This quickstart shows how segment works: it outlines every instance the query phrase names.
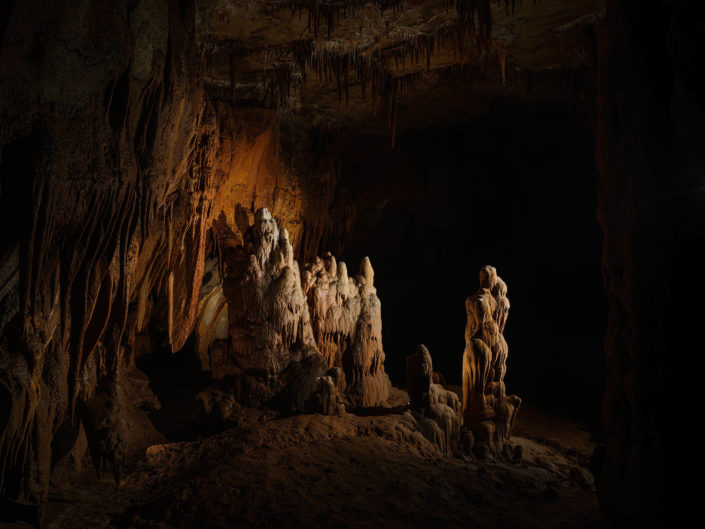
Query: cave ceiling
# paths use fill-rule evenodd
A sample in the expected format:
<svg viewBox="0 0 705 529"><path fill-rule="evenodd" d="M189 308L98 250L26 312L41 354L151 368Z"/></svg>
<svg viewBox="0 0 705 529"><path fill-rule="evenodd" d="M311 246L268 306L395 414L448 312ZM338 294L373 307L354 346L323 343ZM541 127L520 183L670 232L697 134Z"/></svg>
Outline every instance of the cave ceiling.
<svg viewBox="0 0 705 529"><path fill-rule="evenodd" d="M594 25L599 15L601 0L456 1L432 0L331 2L238 0L200 0L197 29L206 57L205 85L211 97L232 102L241 107L276 108L280 116L325 128L395 132L397 127L417 126L479 108L500 94L531 94L572 82L578 68L592 66L594 51ZM488 3L491 12L482 11Z"/></svg>

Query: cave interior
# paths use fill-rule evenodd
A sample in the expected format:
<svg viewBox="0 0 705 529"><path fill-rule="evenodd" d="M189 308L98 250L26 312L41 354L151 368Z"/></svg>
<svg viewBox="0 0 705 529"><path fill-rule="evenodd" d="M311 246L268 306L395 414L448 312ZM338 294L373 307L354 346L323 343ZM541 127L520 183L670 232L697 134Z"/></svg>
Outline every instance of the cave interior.
<svg viewBox="0 0 705 529"><path fill-rule="evenodd" d="M167 0L68 1L6 0L0 6L0 327L0 528L457 527L570 528L673 527L686 518L693 490L682 476L696 458L697 372L690 361L697 349L705 235L705 27L705 3L697 0Z"/></svg>

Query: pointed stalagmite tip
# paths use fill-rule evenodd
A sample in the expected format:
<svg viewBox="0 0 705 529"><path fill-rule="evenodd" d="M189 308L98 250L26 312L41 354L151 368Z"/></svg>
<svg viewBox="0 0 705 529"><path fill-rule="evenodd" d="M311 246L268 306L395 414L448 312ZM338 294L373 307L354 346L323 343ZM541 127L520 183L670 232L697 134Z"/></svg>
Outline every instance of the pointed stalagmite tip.
<svg viewBox="0 0 705 529"><path fill-rule="evenodd" d="M366 256L362 259L359 272L362 277L364 277L366 284L371 287L374 285L374 271L371 264L369 257Z"/></svg>
<svg viewBox="0 0 705 529"><path fill-rule="evenodd" d="M267 220L271 220L272 218L271 214L270 213L266 207L263 207L256 211L255 216L255 220L258 221Z"/></svg>
<svg viewBox="0 0 705 529"><path fill-rule="evenodd" d="M338 264L338 279L342 281L346 281L348 280L348 276L347 267L345 263L346 262L342 262Z"/></svg>
<svg viewBox="0 0 705 529"><path fill-rule="evenodd" d="M334 256L328 252L325 260L326 266L326 270L329 275L333 277L336 277L338 273L337 262Z"/></svg>

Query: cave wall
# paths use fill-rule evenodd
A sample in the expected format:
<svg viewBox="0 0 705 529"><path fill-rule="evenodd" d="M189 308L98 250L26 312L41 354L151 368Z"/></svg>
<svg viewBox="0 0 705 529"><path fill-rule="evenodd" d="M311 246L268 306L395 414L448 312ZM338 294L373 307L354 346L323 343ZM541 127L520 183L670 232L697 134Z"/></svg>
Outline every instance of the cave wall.
<svg viewBox="0 0 705 529"><path fill-rule="evenodd" d="M698 347L701 311L696 308L703 293L702 266L705 226L703 184L705 177L705 138L703 124L705 105L705 76L700 57L705 47L702 29L705 5L695 1L656 1L610 0L599 33L597 165L599 169L598 216L604 231L603 272L610 308L606 338L607 374L603 409L606 449L598 477L598 493L603 511L619 527L673 527L686 520L687 514L696 508L685 473L693 463L682 433L696 412L698 371L688 368Z"/></svg>
<svg viewBox="0 0 705 529"><path fill-rule="evenodd" d="M213 218L228 225L237 240L241 242L243 233L253 221L255 212L265 206L288 232L297 257L303 264L328 251L337 252L351 235L357 206L346 192L338 187L342 161L339 156L339 134L330 134L294 114L273 109L239 106L226 101L213 100L214 111L218 118L218 145L215 153L214 170L223 175L225 181L216 195L213 207Z"/></svg>
<svg viewBox="0 0 705 529"><path fill-rule="evenodd" d="M215 150L214 124L202 97L201 67L194 38L194 6L192 2L143 0L138 2L11 2L3 11L2 50L0 56L0 176L0 213L4 225L0 257L0 303L2 307L0 358L0 493L19 501L37 502L45 497L52 461L52 441L62 437L70 447L83 428L93 434L97 467L108 457L116 466L129 449L124 443L135 403L124 402L125 374L132 368L132 337L144 327L157 298L162 298L171 345L178 350L194 324L203 267L206 228L216 183L208 155ZM107 423L92 432L91 413L105 415ZM107 439L109 429L117 429L116 440ZM54 458L61 452L55 444Z"/></svg>

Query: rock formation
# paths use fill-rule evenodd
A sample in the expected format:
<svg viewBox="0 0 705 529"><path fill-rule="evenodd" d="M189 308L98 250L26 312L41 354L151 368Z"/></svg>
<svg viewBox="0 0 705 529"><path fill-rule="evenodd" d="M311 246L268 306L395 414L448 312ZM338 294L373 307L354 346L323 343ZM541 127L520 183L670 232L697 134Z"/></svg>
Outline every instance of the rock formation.
<svg viewBox="0 0 705 529"><path fill-rule="evenodd" d="M357 278L349 278L345 263L338 264L331 254L306 266L302 280L286 228L282 230L265 207L256 212L253 225L244 230L242 245L235 243L236 237L223 237L225 269L221 296L218 286L204 285L199 322L197 326L199 341L197 345L204 369L210 369L215 380L238 379L239 388L235 391L250 400L265 401L278 395L278 404L287 411L303 411L311 407L305 404L314 387L327 395L325 404L313 407L329 413L337 409L340 394L351 407L376 406L387 399L391 385L384 369L384 354L381 341L381 307L373 281L374 274L368 258L364 259ZM228 341L221 338L218 322L226 313L228 320ZM322 357L321 361L303 361L311 356ZM295 379L305 373L307 384Z"/></svg>
<svg viewBox="0 0 705 529"><path fill-rule="evenodd" d="M42 3L14 2L2 6L0 18L0 219L7 228L0 237L0 492L18 502L37 503L45 499L53 460L62 454L53 443L56 432L70 432L62 442L72 444L83 426L99 465L128 458L137 439L122 420L141 413L139 397L126 390L136 351L134 339L156 314L173 350L182 347L195 323L210 207L218 182L209 166L217 146L213 117L203 98L202 69L195 40L195 7L193 2L131 2ZM104 422L95 418L101 408L112 410Z"/></svg>
<svg viewBox="0 0 705 529"><path fill-rule="evenodd" d="M426 347L420 343L415 354L407 357L406 388L410 399L412 412L417 421L418 427L426 438L435 443L444 451L450 451L452 447L459 439L460 430L462 419L462 408L458 396L452 391L446 390L439 384L433 383L433 368L431 355Z"/></svg>
<svg viewBox="0 0 705 529"><path fill-rule="evenodd" d="M243 374L263 380L264 386L275 387L274 381L293 363L317 353L305 297L302 291L298 264L293 257L293 251L286 229L281 229L265 207L256 212L253 225L245 231L243 244L236 247L226 262L223 290L227 304L229 339L229 347L220 347L217 353L213 350L209 362L215 380ZM264 389L259 398L266 399L272 396Z"/></svg>
<svg viewBox="0 0 705 529"><path fill-rule="evenodd" d="M211 257L205 262L205 271L200 294L197 325L195 329L196 341L196 347L202 366L206 369L211 369L209 351L213 346L217 347L221 344L215 341L227 340L229 336L228 325L228 307L223 291L223 287L218 264L218 259Z"/></svg>
<svg viewBox="0 0 705 529"><path fill-rule="evenodd" d="M388 398L391 384L384 370L385 355L382 346L382 332L381 305L374 286L374 272L367 256L362 260L359 273L355 278L349 278L345 262L337 263L335 257L328 253L324 259L317 258L315 262L306 266L303 276L303 288L308 300L316 343L331 368L338 367L343 368L346 399L352 407L376 406Z"/></svg>
<svg viewBox="0 0 705 529"><path fill-rule="evenodd" d="M462 377L464 425L472 430L478 443L486 443L493 454L501 453L510 436L513 423L522 400L513 395L507 396L504 383L508 347L502 333L508 316L509 304L506 284L498 277L494 267L486 266L480 270L480 289L466 300L467 322L465 338L466 344L463 360L463 373Z"/></svg>

